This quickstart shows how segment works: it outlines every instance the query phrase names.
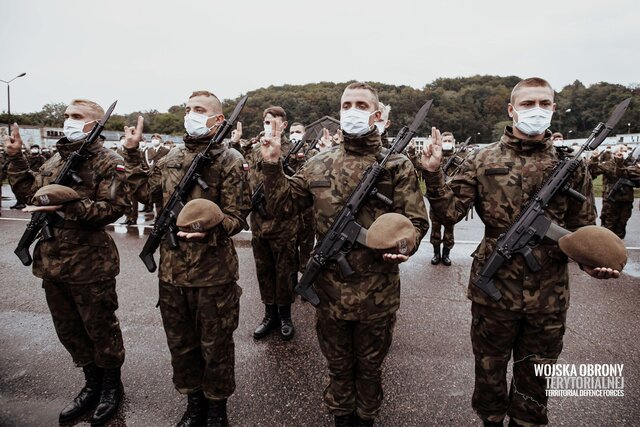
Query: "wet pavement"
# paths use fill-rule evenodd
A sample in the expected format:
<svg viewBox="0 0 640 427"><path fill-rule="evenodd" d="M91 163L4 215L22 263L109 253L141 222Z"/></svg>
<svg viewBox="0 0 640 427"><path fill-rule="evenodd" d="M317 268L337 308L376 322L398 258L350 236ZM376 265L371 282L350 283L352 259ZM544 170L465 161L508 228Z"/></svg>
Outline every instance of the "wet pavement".
<svg viewBox="0 0 640 427"><path fill-rule="evenodd" d="M451 267L429 265L432 252L428 240L423 242L418 253L402 266L402 298L394 339L383 373L385 398L377 426L416 426L433 425L472 426L480 424L470 406L473 383L473 360L469 338L470 304L465 295L472 253L482 234L482 223L476 218L458 223ZM7 209L14 201L3 198L0 222L0 293L0 426L56 426L58 413L77 393L82 385L82 372L73 365L55 334L39 280L12 253L25 227L28 214ZM240 284L244 290L241 301L240 324L235 334L237 388L228 405L230 421L235 426L331 426L333 421L322 405L321 394L329 379L315 336L313 306L297 302L292 310L297 335L286 344L276 334L255 342L251 332L263 316L248 232L234 238L240 259ZM562 362L575 364L598 363L624 363L624 397L558 397L549 399L551 425L571 426L640 425L640 296L640 215L636 202L625 241L631 257L621 280L603 282L590 278L571 263L572 306L569 311ZM147 272L138 256L149 228L116 226L110 228L121 255L121 273L118 277L119 315L125 342L126 360L122 373L127 398L111 426L174 426L184 410L187 401L173 389L169 353L156 304L158 296L156 275ZM88 425L85 418L76 425ZM3 195L9 194L5 185Z"/></svg>

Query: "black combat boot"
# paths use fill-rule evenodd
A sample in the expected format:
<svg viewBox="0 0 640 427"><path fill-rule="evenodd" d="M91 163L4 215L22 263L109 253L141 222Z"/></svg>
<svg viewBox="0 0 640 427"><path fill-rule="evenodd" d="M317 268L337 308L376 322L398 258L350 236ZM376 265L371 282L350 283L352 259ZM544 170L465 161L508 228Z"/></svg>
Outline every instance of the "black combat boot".
<svg viewBox="0 0 640 427"><path fill-rule="evenodd" d="M278 325L278 309L277 305L273 304L265 304L265 316L262 321L255 330L253 335L255 339L260 339L267 335L268 333Z"/></svg>
<svg viewBox="0 0 640 427"><path fill-rule="evenodd" d="M123 394L123 386L121 382L121 371L119 367L114 369L104 369L104 370L100 400L92 416L89 420L92 426L102 426L115 414L121 402Z"/></svg>
<svg viewBox="0 0 640 427"><path fill-rule="evenodd" d="M65 423L78 417L94 407L99 402L102 384L103 370L92 363L83 367L85 378L85 385L75 399L60 412L59 419L59 423Z"/></svg>
<svg viewBox="0 0 640 427"><path fill-rule="evenodd" d="M442 263L446 266L450 266L451 264L451 260L449 256L450 252L450 248L443 246L442 253Z"/></svg>
<svg viewBox="0 0 640 427"><path fill-rule="evenodd" d="M207 413L207 401L201 389L200 391L188 394L187 408L181 419L176 427L200 427L206 425Z"/></svg>
<svg viewBox="0 0 640 427"><path fill-rule="evenodd" d="M432 259L431 258L431 263L432 265L436 265L440 263L441 259L440 250L440 245L433 245L434 251L434 255Z"/></svg>
<svg viewBox="0 0 640 427"><path fill-rule="evenodd" d="M280 321L280 328L282 339L285 341L291 340L294 334L294 328L291 317L291 304L287 305L279 305L278 309Z"/></svg>
<svg viewBox="0 0 640 427"><path fill-rule="evenodd" d="M374 426L374 421L373 419L369 420L365 420L361 419L356 413L355 420L355 426L358 427L370 427Z"/></svg>
<svg viewBox="0 0 640 427"><path fill-rule="evenodd" d="M351 414L343 415L338 415L334 416L335 427L351 427L355 426L355 417L354 413L349 413Z"/></svg>
<svg viewBox="0 0 640 427"><path fill-rule="evenodd" d="M483 420L483 427L503 427L503 421L497 422Z"/></svg>
<svg viewBox="0 0 640 427"><path fill-rule="evenodd" d="M206 427L228 427L229 425L227 416L227 412L226 408L227 400L223 399L224 400L208 400L208 410L207 414Z"/></svg>

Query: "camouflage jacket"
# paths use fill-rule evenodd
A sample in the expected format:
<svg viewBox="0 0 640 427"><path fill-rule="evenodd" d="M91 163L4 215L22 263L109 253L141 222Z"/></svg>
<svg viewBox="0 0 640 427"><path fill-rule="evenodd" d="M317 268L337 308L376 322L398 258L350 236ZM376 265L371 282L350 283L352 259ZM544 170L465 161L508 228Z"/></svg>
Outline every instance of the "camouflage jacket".
<svg viewBox="0 0 640 427"><path fill-rule="evenodd" d="M201 287L223 285L238 281L238 257L231 237L241 231L246 224L245 220L250 210L250 195L243 158L236 150L220 147L209 152L214 161L203 173L202 178L209 186L209 191L203 191L200 186L196 185L189 199L202 198L215 202L225 214L222 223L209 232L203 241L188 241L180 239L178 248L171 251L165 238L160 247L159 279L177 286L192 287ZM140 150L125 150L125 158L127 169L127 178L130 190L144 202L168 200L198 152L204 150L208 141L195 141L185 138L185 147L175 147L155 165L151 172L144 167Z"/></svg>
<svg viewBox="0 0 640 427"><path fill-rule="evenodd" d="M129 205L125 197L125 188L126 180L122 158L111 150L104 148L99 140L89 147L90 157L82 164L77 173L83 181L79 184L75 183L68 184L82 197L80 201L69 203L60 211L59 219L52 227L54 238L46 241L40 239L36 244L33 257L33 272L35 276L47 280L79 284L113 279L119 272L119 255L114 242L104 227L118 219ZM9 158L10 162L8 170L9 178L14 192L29 200L39 188L52 183L57 176L69 154L79 149L83 141L70 143L64 138L57 142L58 152L37 171L30 170L26 156L19 154Z"/></svg>
<svg viewBox="0 0 640 427"><path fill-rule="evenodd" d="M266 217L262 217L258 212L252 211L250 216L251 220L251 232L257 237L270 239L279 238L292 238L297 235L300 223L300 219L298 215L290 217L279 214L276 218L269 211ZM250 152L247 156L247 160L249 167L249 178L252 194L262 181L262 170L263 162L260 149L262 145L258 144L250 150ZM283 161L294 145L283 135L281 144ZM291 156L288 165L295 171L303 164L304 158L301 159L296 156Z"/></svg>
<svg viewBox="0 0 640 427"><path fill-rule="evenodd" d="M345 137L344 143L321 152L309 160L293 177L286 178L280 164L264 163L263 172L269 211L281 212L285 215L313 207L318 241L323 237L361 179L367 167L374 163L382 151L380 138L375 129L360 138ZM364 320L383 316L395 312L400 305L400 285L398 264L383 262L381 253L356 244L346 257L356 274L347 280L340 278L337 265L330 261L314 285L321 299L320 309L334 317L349 320ZM386 165L386 173L382 174L377 187L381 193L393 201L393 206L388 206L375 198L370 198L357 218L362 227L369 228L376 218L387 212L401 213L411 220L416 230L416 249L428 229L428 216L419 186L415 170L406 156L398 154L391 157Z"/></svg>
<svg viewBox="0 0 640 427"><path fill-rule="evenodd" d="M555 242L543 240L543 244L533 248L533 254L542 267L540 271L533 273L527 268L522 257L518 255L503 265L494 278L495 284L504 296L499 302L495 302L471 283L493 251L499 234L506 231L536 192L557 162L557 153L549 139L550 132L543 141L521 141L513 136L508 126L501 140L469 155L458 172L446 185L441 171L433 173L425 171L423 175L427 184L427 195L435 216L442 222L453 224L465 217L468 207L473 204L485 226L485 236L473 255L473 260L467 297L480 304L508 310L530 313L548 313L566 310L569 305L569 291L567 259ZM587 196L584 204L562 194L556 196L545 211L546 216L562 227L572 230L595 223L595 213L591 178L583 164L575 173L570 183L572 188Z"/></svg>

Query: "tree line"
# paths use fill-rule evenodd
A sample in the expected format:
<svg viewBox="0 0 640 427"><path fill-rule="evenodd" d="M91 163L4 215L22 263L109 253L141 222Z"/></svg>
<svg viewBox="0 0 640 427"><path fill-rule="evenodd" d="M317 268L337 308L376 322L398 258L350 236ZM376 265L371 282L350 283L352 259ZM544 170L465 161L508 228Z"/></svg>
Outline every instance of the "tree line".
<svg viewBox="0 0 640 427"><path fill-rule="evenodd" d="M418 134L427 135L431 126L450 131L461 141L470 136L478 143L486 143L498 140L505 126L511 123L506 113L511 89L521 78L516 76L476 76L471 77L439 78L419 89L408 86L369 82L378 91L380 100L392 107L390 117L392 124L388 133L393 137L404 124L410 124L419 108L429 99L434 99L434 106ZM640 85L625 86L603 82L587 86L577 80L556 93L557 110L552 122L552 130L562 132L566 138L587 137L597 123L606 119L616 104L630 96L635 99L613 133L640 132ZM339 99L344 89L350 82L337 83L321 82L302 85L269 86L248 92L249 100L240 117L246 138L256 135L262 130L262 111L270 105L280 105L287 111L289 123L298 122L309 123L326 115L339 118ZM125 124L134 125L138 114L145 117L145 132L179 135L184 134L183 121L185 104L170 106L166 113L155 110L137 111L126 114L114 114L106 125L108 130L122 130ZM15 121L27 125L60 127L64 120L63 116L66 105L59 102L47 104L38 112L12 115ZM224 114L229 116L239 98L223 100ZM0 114L0 122L7 122L8 114Z"/></svg>

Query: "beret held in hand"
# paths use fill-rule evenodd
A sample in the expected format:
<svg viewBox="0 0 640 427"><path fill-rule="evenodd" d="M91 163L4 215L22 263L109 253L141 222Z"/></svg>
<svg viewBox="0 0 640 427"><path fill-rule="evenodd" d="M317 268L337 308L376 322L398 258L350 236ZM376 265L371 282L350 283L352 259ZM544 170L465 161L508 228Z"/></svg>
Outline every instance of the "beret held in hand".
<svg viewBox="0 0 640 427"><path fill-rule="evenodd" d="M386 213L377 218L369 228L367 232L366 241L366 246L373 249L389 250L401 254L406 255L410 254L414 250L416 238L416 234L414 226L408 218L398 213Z"/></svg>
<svg viewBox="0 0 640 427"><path fill-rule="evenodd" d="M627 261L627 252L623 242L615 233L603 227L597 226L584 226L573 232L562 237L558 240L558 244L563 253L574 260L579 263L593 268L604 267L622 271Z"/></svg>
<svg viewBox="0 0 640 427"><path fill-rule="evenodd" d="M36 191L31 201L33 205L40 206L52 206L61 205L70 202L82 199L76 191L69 187L57 184L51 184L42 187Z"/></svg>
<svg viewBox="0 0 640 427"><path fill-rule="evenodd" d="M222 222L224 218L224 214L216 203L205 199L193 199L184 206L177 218L176 224L181 231L188 232L205 232L210 230Z"/></svg>

